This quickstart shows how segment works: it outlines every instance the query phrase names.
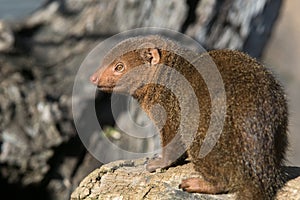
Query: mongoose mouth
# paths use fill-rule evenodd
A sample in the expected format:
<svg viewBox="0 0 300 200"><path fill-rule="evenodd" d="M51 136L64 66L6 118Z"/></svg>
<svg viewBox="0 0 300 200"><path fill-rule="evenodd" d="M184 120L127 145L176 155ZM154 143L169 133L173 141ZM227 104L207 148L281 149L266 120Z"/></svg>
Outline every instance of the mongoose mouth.
<svg viewBox="0 0 300 200"><path fill-rule="evenodd" d="M103 92L107 92L109 93L113 92L122 93L126 93L126 89L124 87L115 85L116 86L105 86L101 85L103 86L97 86L97 89Z"/></svg>
<svg viewBox="0 0 300 200"><path fill-rule="evenodd" d="M114 88L114 86L97 86L97 89L103 92L112 92Z"/></svg>

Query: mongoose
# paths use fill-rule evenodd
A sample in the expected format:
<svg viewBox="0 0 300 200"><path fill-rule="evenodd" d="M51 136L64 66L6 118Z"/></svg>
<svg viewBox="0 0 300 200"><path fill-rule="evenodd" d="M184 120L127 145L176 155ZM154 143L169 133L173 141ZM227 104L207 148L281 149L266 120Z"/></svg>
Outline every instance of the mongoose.
<svg viewBox="0 0 300 200"><path fill-rule="evenodd" d="M152 172L159 168L166 168L184 158L186 154L181 152L181 156L175 153L184 147L196 171L201 174L203 178L190 178L183 180L179 187L188 192L215 194L231 192L236 192L237 199L260 200L274 199L277 191L284 183L284 174L282 167L285 157L285 152L288 144L287 133L288 116L286 98L282 87L269 70L253 58L244 53L234 50L213 50L206 53L199 53L199 58L208 56L212 59L221 75L226 95L226 117L221 135L213 149L203 158L199 157L200 149L211 119L211 101L208 88L204 80L190 63L181 56L173 52L154 46L162 41L167 45L174 45L174 48L181 48L179 44L163 37L154 35L155 36L143 36L130 38L120 43L108 53L99 69L90 77L90 81L98 87L101 91L126 93L137 99L143 109L160 129L161 144L163 148L161 158L149 161L146 167L148 171ZM168 77L169 73L165 73L157 66L161 64L168 66L182 74L189 82L196 94L200 113L200 118L196 121L190 118L190 123L196 123L198 128L195 137L190 145L184 145L184 136L180 136L170 148L164 148L177 136L180 120L185 118L180 111L179 98L171 91L160 84L147 84L147 80L162 80L172 82L172 78ZM159 115L154 116L152 106L157 104L161 105L165 111L166 118L162 127ZM127 79L125 75L139 67L147 73L136 74ZM123 53L123 49L135 43L139 43L140 48ZM143 43L150 43L155 45L143 48ZM183 101L189 101L189 96L182 95ZM178 83L174 88L179 91L182 86ZM188 108L191 112L195 108ZM120 81L123 77L125 81Z"/></svg>

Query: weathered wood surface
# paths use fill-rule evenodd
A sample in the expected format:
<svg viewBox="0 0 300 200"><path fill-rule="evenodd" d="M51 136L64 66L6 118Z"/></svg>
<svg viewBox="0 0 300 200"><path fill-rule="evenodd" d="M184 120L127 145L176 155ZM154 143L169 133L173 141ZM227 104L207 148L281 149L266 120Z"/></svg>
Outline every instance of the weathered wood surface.
<svg viewBox="0 0 300 200"><path fill-rule="evenodd" d="M191 199L214 200L231 200L235 199L235 194L227 194L213 195L190 193L185 192L177 188L182 179L193 177L201 177L195 172L191 163L187 163L179 166L171 167L167 170L157 171L154 173L149 173L145 168L145 164L147 163L147 159L140 159L136 160L123 160L114 162L104 165L98 169L95 170L86 177L74 191L71 196L70 200L97 199L160 199L165 200L178 199ZM278 193L277 200L300 200L300 168L286 168L286 170L290 175L291 180L285 184L287 185Z"/></svg>
<svg viewBox="0 0 300 200"><path fill-rule="evenodd" d="M104 165L100 168L95 170L82 181L77 189L71 194L71 200L86 199L160 199L164 200L171 199L205 199L209 200L224 199L233 199L233 195L214 195L194 194L190 194L179 189L178 187L182 179L190 177L200 177L193 169L192 163L169 168L168 170L158 171L154 173L150 173L146 171L145 166L147 159L135 160L117 161Z"/></svg>

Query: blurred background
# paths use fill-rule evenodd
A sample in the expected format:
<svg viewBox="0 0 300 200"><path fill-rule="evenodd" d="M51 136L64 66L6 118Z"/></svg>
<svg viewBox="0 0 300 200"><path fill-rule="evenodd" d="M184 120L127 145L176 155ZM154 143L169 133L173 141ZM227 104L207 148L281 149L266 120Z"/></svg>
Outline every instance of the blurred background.
<svg viewBox="0 0 300 200"><path fill-rule="evenodd" d="M273 0L269 1L261 0L254 1L234 0L230 1L216 0L207 1L203 0L162 1L108 0L97 1L59 0L0 0L0 168L0 187L14 199L25 197L33 199L69 199L70 194L83 178L94 169L102 164L89 154L78 137L72 120L71 99L74 78L79 67L85 57L95 45L116 33L138 27L149 26L160 26L183 32L198 40L206 49L223 48L240 49L259 59L275 73L286 88L290 109L290 123L289 128L290 146L288 154L287 165L300 166L300 97L300 23L298 11L300 0ZM109 95L96 94L96 99L86 99L83 105L83 115L92 112L84 109L84 105L96 101L97 109L101 111L100 124L113 127L115 122L111 115ZM113 140L119 140L109 133ZM120 121L127 120L121 117Z"/></svg>
<svg viewBox="0 0 300 200"><path fill-rule="evenodd" d="M290 165L295 165L300 166L300 132L299 134L300 126L300 55L300 22L297 9L300 5L300 1L296 0L289 0L284 2L281 13L268 44L263 57L265 64L273 68L284 84L289 102L290 110L290 125L289 129L290 141L289 161Z"/></svg>
<svg viewBox="0 0 300 200"><path fill-rule="evenodd" d="M3 19L19 19L28 15L34 11L36 9L42 5L45 1L41 0L31 0L25 1L11 0L13 1L7 0L1 0L0 3L0 18Z"/></svg>

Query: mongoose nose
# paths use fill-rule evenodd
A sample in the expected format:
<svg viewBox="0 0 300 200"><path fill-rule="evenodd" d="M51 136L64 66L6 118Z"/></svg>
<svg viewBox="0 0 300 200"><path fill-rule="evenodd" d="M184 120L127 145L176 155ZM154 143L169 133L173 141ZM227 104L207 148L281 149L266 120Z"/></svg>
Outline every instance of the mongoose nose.
<svg viewBox="0 0 300 200"><path fill-rule="evenodd" d="M90 75L90 80L93 84L97 85L98 81L98 77L96 75L92 75L91 77Z"/></svg>

